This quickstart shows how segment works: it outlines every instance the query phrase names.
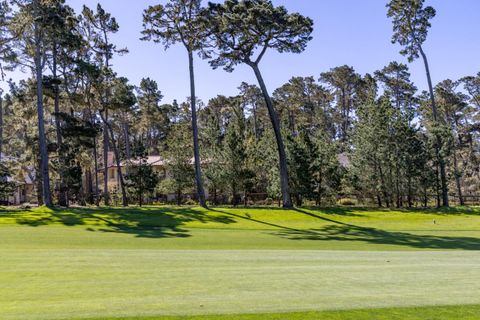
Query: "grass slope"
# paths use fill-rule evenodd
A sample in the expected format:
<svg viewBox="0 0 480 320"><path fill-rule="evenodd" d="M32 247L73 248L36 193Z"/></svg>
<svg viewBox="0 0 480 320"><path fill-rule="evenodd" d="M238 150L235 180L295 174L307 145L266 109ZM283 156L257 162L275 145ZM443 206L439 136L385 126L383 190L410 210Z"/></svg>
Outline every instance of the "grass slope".
<svg viewBox="0 0 480 320"><path fill-rule="evenodd" d="M121 248L196 249L312 249L335 250L400 250L439 249L480 250L480 208L416 211L402 211L355 209L348 208L285 210L263 208L251 209L225 209L206 210L199 208L147 207L143 208L115 208L52 210L43 208L27 210L0 210L0 225L5 236L2 244L4 248L32 247L45 248L55 248L60 240L70 248ZM138 239L132 242L132 236Z"/></svg>
<svg viewBox="0 0 480 320"><path fill-rule="evenodd" d="M0 319L106 319L110 317L132 317L139 320L151 316L179 316L206 315L195 319L395 319L474 319L480 302L480 256L480 209L452 209L448 211L402 211L351 209L342 208L317 210L217 209L209 211L192 208L148 207L123 209L118 208L50 210L44 208L28 210L0 210ZM408 309L377 309L403 306ZM459 305L455 307L432 308L443 305ZM276 315L271 313L310 312ZM332 308L344 311L323 312Z"/></svg>

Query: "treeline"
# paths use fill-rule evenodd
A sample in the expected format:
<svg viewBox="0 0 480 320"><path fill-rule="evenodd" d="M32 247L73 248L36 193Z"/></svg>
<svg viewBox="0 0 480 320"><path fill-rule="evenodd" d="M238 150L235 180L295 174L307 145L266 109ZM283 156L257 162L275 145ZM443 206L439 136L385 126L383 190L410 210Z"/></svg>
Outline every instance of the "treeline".
<svg viewBox="0 0 480 320"><path fill-rule="evenodd" d="M266 0L227 1L203 7L201 0L171 0L165 5L151 6L145 10L142 40L157 42L166 48L179 43L185 48L190 74L190 98L184 102L165 103L160 89L154 80L147 78L135 85L113 71L112 62L117 55L129 53L109 40L120 28L115 19L99 5L95 10L85 7L79 15L62 0L12 0L0 2L0 61L5 73L17 68L30 72L31 77L18 83L10 82L10 89L0 101L0 151L11 159L10 175L29 176L35 183L39 204L67 206L72 202L110 205L113 196L118 196L123 205L152 193L175 194L180 202L182 193L195 193L201 205L206 206L206 190L212 203L239 203L255 199L256 195L282 200L284 207L309 203L324 205L334 203L339 196L354 196L360 200L384 206L430 205L432 196L438 206L449 206L449 196L455 195L463 205L465 196L480 193L480 143L479 139L480 73L460 79L446 80L434 86L431 82L427 57L422 47L436 10L423 6L423 1L391 1L387 6L394 25L393 41L403 45L402 54L413 60L421 57L425 63L430 91L420 93L411 81L407 65L396 62L370 74L360 75L351 66L340 66L311 77L296 77L269 94L259 66L268 50L301 53L311 39L313 20L296 13L290 13ZM218 96L205 103L196 98L194 63L197 56L208 60L213 68L222 67L230 73L239 63L250 66L258 81L257 85L242 83L235 97ZM120 190L108 190L109 152L113 152ZM146 159L159 154L168 174L160 180ZM122 172L121 163L135 159L128 172Z"/></svg>

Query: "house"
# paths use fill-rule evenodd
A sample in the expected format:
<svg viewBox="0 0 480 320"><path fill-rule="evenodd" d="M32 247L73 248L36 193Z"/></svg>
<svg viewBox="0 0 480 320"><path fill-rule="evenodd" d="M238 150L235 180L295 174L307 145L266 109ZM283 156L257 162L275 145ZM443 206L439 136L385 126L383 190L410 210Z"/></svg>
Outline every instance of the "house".
<svg viewBox="0 0 480 320"><path fill-rule="evenodd" d="M120 190L120 178L118 174L117 164L116 163L113 152L108 152L107 163L108 183L108 187L110 191ZM154 170L158 173L161 178L166 178L166 172L164 160L159 156L148 156L147 159L147 163L152 166ZM126 172L126 168L132 163L134 164L137 160L124 161L120 163L122 173L125 177ZM99 174L100 188L103 193L103 173L104 167L99 168Z"/></svg>
<svg viewBox="0 0 480 320"><path fill-rule="evenodd" d="M118 168L114 156L114 152L109 152L107 159L108 185L109 192L115 192L120 190L120 178L118 174ZM170 176L166 164L166 160L159 156L148 156L146 159L148 165L151 165L153 169L159 176L161 180L165 179ZM127 161L125 160L120 162L121 171L124 177L126 174L126 169L129 165L134 164L140 160L131 160ZM161 198L168 201L173 201L177 198L175 194L171 193L172 194L157 194L156 197ZM103 175L104 168L99 168L99 185L100 193L102 193L104 184ZM196 194L184 194L184 196L192 198L196 197ZM205 195L208 199L208 192L209 191L205 190ZM194 165L193 157L191 160L192 166Z"/></svg>
<svg viewBox="0 0 480 320"><path fill-rule="evenodd" d="M16 188L13 194L5 199L0 199L0 203L8 205L19 205L25 203L37 203L35 184L34 186L35 172L33 168L27 167L22 167L14 176L10 176L6 178L8 182L15 182ZM1 153L0 157L0 161L7 163L10 162L14 162L16 159Z"/></svg>

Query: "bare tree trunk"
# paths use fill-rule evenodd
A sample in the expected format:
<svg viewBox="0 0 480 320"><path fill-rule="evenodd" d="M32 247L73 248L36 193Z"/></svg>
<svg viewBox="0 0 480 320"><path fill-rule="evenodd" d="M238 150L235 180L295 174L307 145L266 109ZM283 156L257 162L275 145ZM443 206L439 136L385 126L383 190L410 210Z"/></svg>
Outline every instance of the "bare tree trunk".
<svg viewBox="0 0 480 320"><path fill-rule="evenodd" d="M457 191L457 194L459 198L459 202L461 206L464 206L465 205L463 196L462 191L461 184L460 173L458 167L458 162L457 157L456 150L453 151L454 171L455 179Z"/></svg>
<svg viewBox="0 0 480 320"><path fill-rule="evenodd" d="M439 165L437 162L436 167L436 173L435 171L436 177L436 183L435 187L437 207L439 208L441 205L440 187L439 169Z"/></svg>
<svg viewBox="0 0 480 320"><path fill-rule="evenodd" d="M442 144L441 138L437 132L435 135L436 140L436 144L435 149L437 159L439 164L442 196L442 205L446 207L450 206L449 205L448 192L448 185L445 166L445 161L440 151ZM429 88L429 92L432 106L432 111L435 123L437 125L439 124L436 103L433 88L430 72L429 66L426 54L424 53L423 48L419 45L419 50L423 59L425 67L428 84Z"/></svg>
<svg viewBox="0 0 480 320"><path fill-rule="evenodd" d="M122 193L122 206L127 207L128 205L128 200L126 192L125 184L122 171L121 168L121 164L119 152L117 147L113 130L112 126L102 117L102 120L106 126L109 134L110 134L110 139L112 148L113 148L115 159L117 170L117 174L119 179L121 191Z"/></svg>
<svg viewBox="0 0 480 320"><path fill-rule="evenodd" d="M270 118L273 128L275 135L277 146L279 158L280 179L281 185L281 190L283 201L283 208L292 208L293 206L290 193L289 184L289 180L287 162L284 144L281 134L280 126L277 113L274 108L273 103L269 95L264 81L259 68L257 64L251 63L250 65L253 69L263 94L268 110Z"/></svg>
<svg viewBox="0 0 480 320"><path fill-rule="evenodd" d="M36 85L37 103L38 126L39 140L39 146L40 164L41 162L40 170L43 186L42 185L43 203L48 207L52 207L53 204L51 195L49 173L49 162L46 137L45 128L44 117L43 94L43 75L42 52L41 43L42 45L42 32L37 21L34 25L35 39L35 66L37 86ZM34 2L35 17L38 15L38 0Z"/></svg>
<svg viewBox="0 0 480 320"><path fill-rule="evenodd" d="M194 154L195 176L197 190L200 206L207 208L205 197L205 193L203 185L200 156L199 148L198 131L197 121L196 104L195 81L194 75L193 54L192 50L188 50L189 64L190 81L191 101L191 116L192 126L193 140Z"/></svg>
<svg viewBox="0 0 480 320"><path fill-rule="evenodd" d="M99 193L99 187L98 168L98 163L97 144L97 139L98 138L94 137L94 143L93 154L94 158L95 174L95 202L96 206L99 206L99 200L100 202Z"/></svg>
<svg viewBox="0 0 480 320"><path fill-rule="evenodd" d="M257 116L257 106L255 102L253 105L253 114L254 126L254 130L255 140L258 141L259 137L259 132Z"/></svg>
<svg viewBox="0 0 480 320"><path fill-rule="evenodd" d="M390 199L386 188L384 176L381 164L378 164L379 171L380 177L381 186L384 196L386 204L386 207L389 208L390 206Z"/></svg>
<svg viewBox="0 0 480 320"><path fill-rule="evenodd" d="M57 152L60 166L59 170L60 182L60 186L58 202L60 206L67 207L68 205L67 190L67 186L65 182L65 171L66 167L64 158L62 150L63 143L62 139L60 117L59 115L60 111L59 105L60 101L60 97L59 86L57 76L57 45L56 42L53 46L53 51L52 58L53 60L52 73L54 81L54 101L55 123L56 132Z"/></svg>
<svg viewBox="0 0 480 320"><path fill-rule="evenodd" d="M131 159L131 152L129 136L129 132L128 125L126 117L126 114L124 114L123 133L124 131L125 148L126 156L127 160Z"/></svg>
<svg viewBox="0 0 480 320"><path fill-rule="evenodd" d="M408 207L411 208L413 207L412 187L412 180L410 175L409 174L407 182L408 186L408 196L407 194Z"/></svg>
<svg viewBox="0 0 480 320"><path fill-rule="evenodd" d="M381 195L380 191L378 191L376 196L377 198L377 203L379 207L382 207L382 202ZM378 172L378 164L376 159L375 157L374 164L374 168L375 172ZM377 184L378 184L382 185L382 182L377 180Z"/></svg>
<svg viewBox="0 0 480 320"><path fill-rule="evenodd" d="M2 92L4 90L0 90L0 161L2 160L3 150L3 101Z"/></svg>
<svg viewBox="0 0 480 320"><path fill-rule="evenodd" d="M104 197L104 203L107 207L110 203L108 185L108 156L109 150L108 127L106 123L107 120L108 122L108 112L109 111L105 110L105 117L102 116L100 111L101 118L104 123L103 134L103 145L104 177L103 175L104 181L104 187L103 191Z"/></svg>

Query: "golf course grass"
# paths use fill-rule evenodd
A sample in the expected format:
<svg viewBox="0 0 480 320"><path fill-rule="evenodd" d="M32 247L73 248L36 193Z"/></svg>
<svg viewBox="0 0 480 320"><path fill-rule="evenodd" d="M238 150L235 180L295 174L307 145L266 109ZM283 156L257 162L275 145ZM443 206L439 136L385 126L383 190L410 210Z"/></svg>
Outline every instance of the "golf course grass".
<svg viewBox="0 0 480 320"><path fill-rule="evenodd" d="M28 210L0 208L0 319L128 319L132 320L179 319L383 319L480 319L480 208L454 208L446 210L387 210L356 208L305 209L287 210L263 208L218 208L210 210L190 207L146 207L142 208L79 208L52 210L42 207Z"/></svg>

